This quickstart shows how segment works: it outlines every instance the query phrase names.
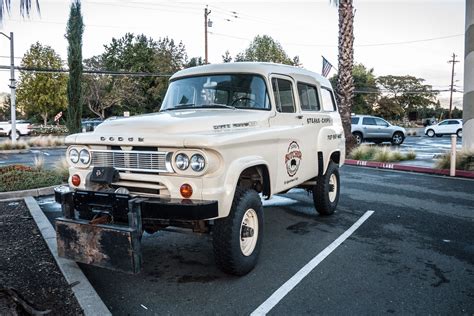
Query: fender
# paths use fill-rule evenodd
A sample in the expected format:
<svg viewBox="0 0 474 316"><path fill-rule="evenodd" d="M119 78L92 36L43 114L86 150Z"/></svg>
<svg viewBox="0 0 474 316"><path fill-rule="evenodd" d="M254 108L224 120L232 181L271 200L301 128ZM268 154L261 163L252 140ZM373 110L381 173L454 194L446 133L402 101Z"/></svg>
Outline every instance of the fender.
<svg viewBox="0 0 474 316"><path fill-rule="evenodd" d="M342 126L336 126L335 125L322 127L318 136L317 145L317 151L322 152L323 160L323 172L318 171L319 174L325 174L330 160L331 155L336 152L340 152L341 156L339 165L341 166L344 162L345 158L345 142L344 131Z"/></svg>

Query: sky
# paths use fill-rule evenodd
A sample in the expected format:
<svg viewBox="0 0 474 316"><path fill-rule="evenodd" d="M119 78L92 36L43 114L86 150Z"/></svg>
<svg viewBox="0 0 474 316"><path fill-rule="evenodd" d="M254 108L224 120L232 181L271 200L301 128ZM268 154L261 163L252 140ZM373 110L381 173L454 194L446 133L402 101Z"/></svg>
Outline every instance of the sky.
<svg viewBox="0 0 474 316"><path fill-rule="evenodd" d="M290 57L299 56L304 68L320 73L323 55L337 68L338 11L328 0L296 1L266 1L252 0L231 1L123 0L82 0L82 11L85 27L83 38L83 59L103 53L105 45L129 32L145 35L157 39L167 36L185 45L188 57L204 56L204 9L207 5L211 11L208 43L210 63L220 63L226 50L233 56L245 50L256 35L268 35L279 42ZM451 65L448 61L454 52L460 62L455 65L455 83L461 92L463 88L465 10L465 0L354 0L355 15L354 28L354 61L374 70L375 75L410 75L422 78L435 89L445 90L449 88L451 77ZM64 36L71 2L66 0L40 0L41 15L34 8L29 19L19 15L18 0L12 0L11 14L6 16L0 31L5 33L14 32L15 64L19 65L24 54L35 41L52 47L63 59L67 60L67 41ZM8 39L0 36L0 65L9 65L10 48ZM9 71L0 71L0 92L9 92ZM454 104L461 108L463 94L458 92L454 94ZM445 106L449 101L449 92L440 94L440 101Z"/></svg>

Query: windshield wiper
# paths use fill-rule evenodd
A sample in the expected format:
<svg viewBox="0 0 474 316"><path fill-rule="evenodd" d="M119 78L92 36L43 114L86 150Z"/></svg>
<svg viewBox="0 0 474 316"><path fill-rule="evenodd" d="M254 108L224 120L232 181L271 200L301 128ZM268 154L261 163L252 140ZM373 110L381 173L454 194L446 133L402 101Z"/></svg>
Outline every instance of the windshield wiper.
<svg viewBox="0 0 474 316"><path fill-rule="evenodd" d="M173 107L161 110L162 111L167 111L183 109L195 108L195 104L193 103L188 103L186 104L178 104L173 106Z"/></svg>
<svg viewBox="0 0 474 316"><path fill-rule="evenodd" d="M207 105L202 105L199 107L204 108L220 108L237 109L234 106L222 104L205 104Z"/></svg>

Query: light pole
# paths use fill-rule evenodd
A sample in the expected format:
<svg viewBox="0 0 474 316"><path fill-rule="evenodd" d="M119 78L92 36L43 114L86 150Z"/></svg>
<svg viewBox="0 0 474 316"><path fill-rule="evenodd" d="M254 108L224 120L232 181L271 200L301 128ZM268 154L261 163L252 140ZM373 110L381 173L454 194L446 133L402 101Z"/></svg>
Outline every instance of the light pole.
<svg viewBox="0 0 474 316"><path fill-rule="evenodd" d="M208 10L207 5L204 11L204 18L205 36L205 61L204 59L205 64L208 64L208 27L212 27L212 21L209 19L208 21L208 17L211 12L211 10Z"/></svg>
<svg viewBox="0 0 474 316"><path fill-rule="evenodd" d="M15 79L14 58L14 36L12 31L9 36L2 32L0 34L4 36L10 40L10 73L11 77L9 86L11 90L11 130L10 134L12 143L16 143L16 103L15 105L16 99L16 83Z"/></svg>

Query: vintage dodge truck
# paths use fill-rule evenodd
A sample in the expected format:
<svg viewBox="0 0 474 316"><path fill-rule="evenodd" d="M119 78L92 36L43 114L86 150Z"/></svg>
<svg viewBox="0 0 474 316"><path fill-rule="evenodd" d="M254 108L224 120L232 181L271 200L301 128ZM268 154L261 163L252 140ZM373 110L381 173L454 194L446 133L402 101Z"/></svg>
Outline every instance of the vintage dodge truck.
<svg viewBox="0 0 474 316"><path fill-rule="evenodd" d="M179 71L171 77L166 96L158 113L106 121L93 132L70 135L66 138L69 167L69 185L56 188L56 200L62 204L63 216L56 221L58 251L61 256L77 261L134 273L140 271L142 257L140 247L142 232L152 233L170 226L188 228L200 233L211 233L216 264L225 272L237 275L245 275L256 265L262 243L264 219L261 200L297 187L312 193L316 211L322 215L333 214L337 205L340 192L339 168L345 160L345 137L330 81L320 75L300 68L275 64L243 62L200 66Z"/></svg>

